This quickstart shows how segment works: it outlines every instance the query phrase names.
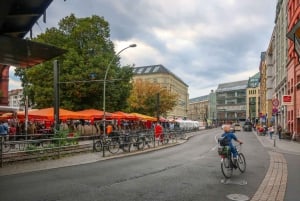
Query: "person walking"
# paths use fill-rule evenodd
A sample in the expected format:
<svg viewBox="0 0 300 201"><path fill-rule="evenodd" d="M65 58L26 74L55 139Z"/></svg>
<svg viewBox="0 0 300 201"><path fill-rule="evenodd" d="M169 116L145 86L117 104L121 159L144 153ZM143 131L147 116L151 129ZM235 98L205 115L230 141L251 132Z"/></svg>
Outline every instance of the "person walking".
<svg viewBox="0 0 300 201"><path fill-rule="evenodd" d="M274 129L273 125L269 127L268 130L270 138L271 140L274 133Z"/></svg>
<svg viewBox="0 0 300 201"><path fill-rule="evenodd" d="M281 138L282 140L282 129L281 125L278 125L277 128L277 132L280 140Z"/></svg>

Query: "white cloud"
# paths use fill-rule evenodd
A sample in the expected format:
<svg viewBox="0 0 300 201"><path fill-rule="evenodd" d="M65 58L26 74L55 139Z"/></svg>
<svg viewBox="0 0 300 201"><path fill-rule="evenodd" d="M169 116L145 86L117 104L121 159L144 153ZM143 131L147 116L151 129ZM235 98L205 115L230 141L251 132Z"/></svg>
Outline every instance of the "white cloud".
<svg viewBox="0 0 300 201"><path fill-rule="evenodd" d="M94 14L104 17L110 23L111 39L115 45L116 52L132 43L136 43L137 47L125 51L120 55L122 65L133 64L140 66L162 64L178 76L189 85L189 93L191 97L206 95L220 83L247 79L258 71L261 51L265 51L269 42L274 24L276 4L274 0L255 1L251 0L211 0L207 1L201 0L127 0L112 0L92 1L74 0L70 1L53 1L47 11L47 24L45 25L40 21L40 28L35 27L36 33L48 27L57 26L59 20L73 13L78 17L88 17Z"/></svg>
<svg viewBox="0 0 300 201"><path fill-rule="evenodd" d="M18 77L14 76L15 68L16 67L11 66L9 70L9 90L17 89L21 89L22 88L20 79Z"/></svg>

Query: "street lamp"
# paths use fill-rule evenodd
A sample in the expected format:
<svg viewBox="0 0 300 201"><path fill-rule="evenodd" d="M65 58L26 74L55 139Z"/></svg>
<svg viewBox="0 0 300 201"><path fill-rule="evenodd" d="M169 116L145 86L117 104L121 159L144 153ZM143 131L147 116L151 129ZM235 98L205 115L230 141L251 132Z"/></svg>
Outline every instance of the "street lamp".
<svg viewBox="0 0 300 201"><path fill-rule="evenodd" d="M103 125L104 127L103 128L104 136L106 136L106 103L105 99L106 95L106 81L108 72L112 63L117 56L121 54L120 53L129 48L132 48L137 46L136 44L132 44L128 46L119 51L116 55L114 55L106 69L105 75L103 83L104 83L103 86L103 122L104 120Z"/></svg>

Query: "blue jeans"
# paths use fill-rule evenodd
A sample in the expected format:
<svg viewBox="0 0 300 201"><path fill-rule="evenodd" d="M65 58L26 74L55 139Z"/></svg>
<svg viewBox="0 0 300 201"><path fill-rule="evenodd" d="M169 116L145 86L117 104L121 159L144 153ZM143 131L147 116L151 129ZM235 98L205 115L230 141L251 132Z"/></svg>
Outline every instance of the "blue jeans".
<svg viewBox="0 0 300 201"><path fill-rule="evenodd" d="M270 137L272 140L273 133L275 132L269 132Z"/></svg>
<svg viewBox="0 0 300 201"><path fill-rule="evenodd" d="M235 146L234 147L232 143L229 144L231 152L233 156L233 158L236 158L238 154Z"/></svg>

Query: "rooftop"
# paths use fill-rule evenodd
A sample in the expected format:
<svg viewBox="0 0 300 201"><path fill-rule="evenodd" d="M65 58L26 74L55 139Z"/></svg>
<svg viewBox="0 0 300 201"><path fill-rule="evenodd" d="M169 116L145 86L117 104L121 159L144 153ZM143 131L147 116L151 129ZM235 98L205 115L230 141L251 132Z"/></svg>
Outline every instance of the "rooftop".
<svg viewBox="0 0 300 201"><path fill-rule="evenodd" d="M134 67L133 70L134 75L139 75L156 74L169 74L175 77L175 78L186 86L188 87L188 85L184 82L177 76L173 73L167 69L167 68L160 64L156 65L153 65L137 67Z"/></svg>
<svg viewBox="0 0 300 201"><path fill-rule="evenodd" d="M219 92L232 91L237 90L246 89L248 85L248 80L241 80L243 81L239 81L227 83L219 84L217 90L216 89L217 94Z"/></svg>
<svg viewBox="0 0 300 201"><path fill-rule="evenodd" d="M204 101L208 101L208 95L204 95L204 96L197 97L195 98L189 99L189 103L195 103Z"/></svg>

